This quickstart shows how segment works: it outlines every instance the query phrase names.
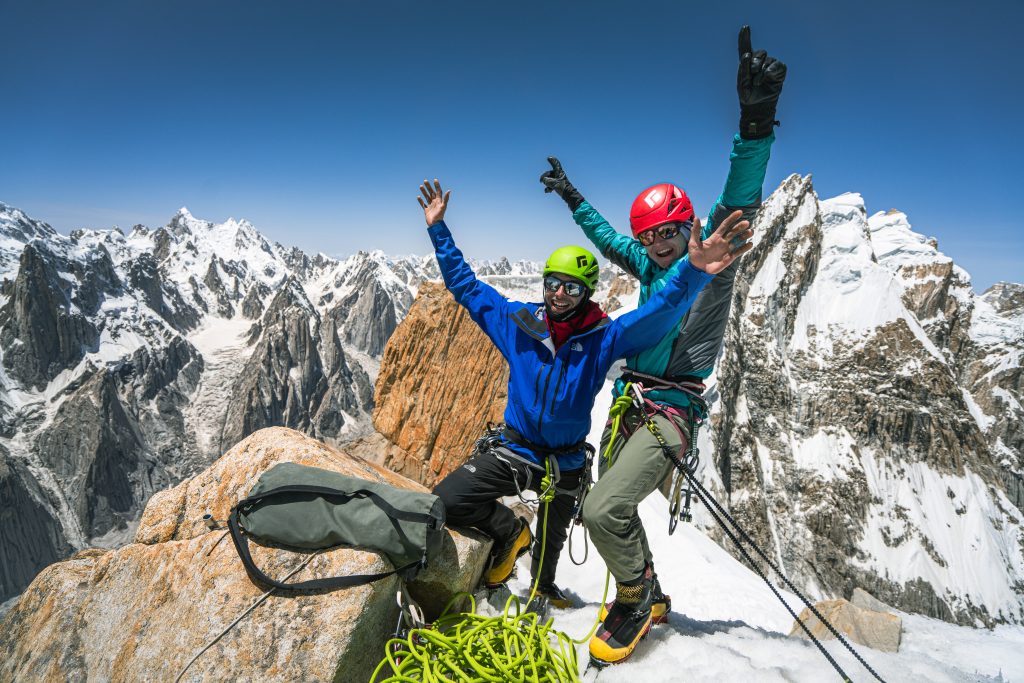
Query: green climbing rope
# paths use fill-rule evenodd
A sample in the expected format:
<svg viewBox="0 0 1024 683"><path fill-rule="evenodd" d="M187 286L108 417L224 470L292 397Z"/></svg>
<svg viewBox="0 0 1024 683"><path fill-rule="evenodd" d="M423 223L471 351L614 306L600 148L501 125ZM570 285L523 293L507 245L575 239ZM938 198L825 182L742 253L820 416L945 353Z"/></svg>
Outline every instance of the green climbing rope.
<svg viewBox="0 0 1024 683"><path fill-rule="evenodd" d="M621 395L614 400L609 411L609 416L612 420L609 440L606 448L602 456L607 462L606 468L611 466L611 456L613 446L621 425L621 420L625 413L633 403L633 399L629 392L633 383L626 383L624 387Z"/></svg>
<svg viewBox="0 0 1024 683"><path fill-rule="evenodd" d="M475 599L468 593L459 593L452 597L437 620L429 627L411 629L405 639L390 639L386 647L386 655L374 671L370 683L440 683L454 681L461 683L566 683L579 680L579 667L574 643L570 637L554 629L551 617L542 623L537 613L521 611L519 599L515 596L510 597L501 615L491 617L475 614ZM447 614L452 605L461 598L469 598L471 612ZM378 678L389 666L392 674L385 678Z"/></svg>

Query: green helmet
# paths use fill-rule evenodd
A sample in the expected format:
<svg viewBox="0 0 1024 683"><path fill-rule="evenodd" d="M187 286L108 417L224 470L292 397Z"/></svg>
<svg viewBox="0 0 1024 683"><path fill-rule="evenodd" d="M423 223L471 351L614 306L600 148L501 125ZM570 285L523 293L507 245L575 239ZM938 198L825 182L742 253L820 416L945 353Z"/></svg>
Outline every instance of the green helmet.
<svg viewBox="0 0 1024 683"><path fill-rule="evenodd" d="M543 272L544 277L552 273L562 273L573 277L583 282L592 294L595 290L598 282L599 268L597 258L588 250L578 246L565 246L554 251L547 260Z"/></svg>

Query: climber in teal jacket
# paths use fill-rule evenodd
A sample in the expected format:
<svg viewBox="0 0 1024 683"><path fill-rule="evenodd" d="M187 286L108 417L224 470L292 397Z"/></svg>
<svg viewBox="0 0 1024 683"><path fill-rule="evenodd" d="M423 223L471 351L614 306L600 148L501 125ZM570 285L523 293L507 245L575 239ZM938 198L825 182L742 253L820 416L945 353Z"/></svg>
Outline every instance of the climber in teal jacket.
<svg viewBox="0 0 1024 683"><path fill-rule="evenodd" d="M627 359L625 371L615 382L614 395L617 400L632 386L641 392L627 410L620 401L620 432L613 437L610 420L602 438L599 480L584 505L584 521L593 541L617 581L617 598L610 610L601 609L603 622L591 642L591 658L603 663L623 661L652 623L663 623L671 606L653 571L653 559L636 507L673 469L656 435L645 425L654 424L677 458L685 462L693 423L704 419L703 380L710 376L723 341L739 259L709 283L677 325L647 349ZM751 47L749 27L742 28L739 39L740 64L737 81L740 104L740 129L733 139L729 173L722 194L714 204L703 229L684 190L669 182L647 187L635 200L630 210L631 237L618 233L569 181L557 158L548 157L552 168L540 177L546 192L556 192L572 210L574 220L604 256L640 281L640 305L661 289L684 263L691 230L710 235L725 218L741 211L744 219L752 220L761 203L763 183L774 135L776 107L786 73L785 64Z"/></svg>

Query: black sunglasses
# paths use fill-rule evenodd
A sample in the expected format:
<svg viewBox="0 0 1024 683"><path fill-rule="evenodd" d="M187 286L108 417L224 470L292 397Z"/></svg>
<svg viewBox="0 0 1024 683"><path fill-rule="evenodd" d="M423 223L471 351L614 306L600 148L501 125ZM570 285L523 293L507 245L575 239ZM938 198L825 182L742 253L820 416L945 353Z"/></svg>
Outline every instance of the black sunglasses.
<svg viewBox="0 0 1024 683"><path fill-rule="evenodd" d="M673 238L679 234L684 227L689 230L690 226L686 224L674 223L666 223L638 234L637 238L644 247L649 246L653 244L658 237L665 240Z"/></svg>
<svg viewBox="0 0 1024 683"><path fill-rule="evenodd" d="M585 286L581 283L577 281L568 281L562 280L552 275L549 275L543 278L543 285L546 290L552 293L557 292L559 288L564 286L566 294L572 297L577 297L582 295L585 290Z"/></svg>

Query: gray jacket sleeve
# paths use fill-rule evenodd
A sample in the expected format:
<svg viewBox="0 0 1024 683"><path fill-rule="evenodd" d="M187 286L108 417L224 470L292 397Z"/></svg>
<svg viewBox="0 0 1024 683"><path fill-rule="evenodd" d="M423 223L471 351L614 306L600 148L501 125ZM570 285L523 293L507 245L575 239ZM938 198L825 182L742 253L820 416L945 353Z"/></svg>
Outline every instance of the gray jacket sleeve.
<svg viewBox="0 0 1024 683"><path fill-rule="evenodd" d="M705 287L680 323L680 331L675 340L666 371L667 376L672 377L702 373L712 368L723 343L725 330L729 317L733 286L741 258L721 272ZM752 221L761 203L745 207L728 207L720 203L715 206L709 225L716 226L737 208L742 208L744 219Z"/></svg>

